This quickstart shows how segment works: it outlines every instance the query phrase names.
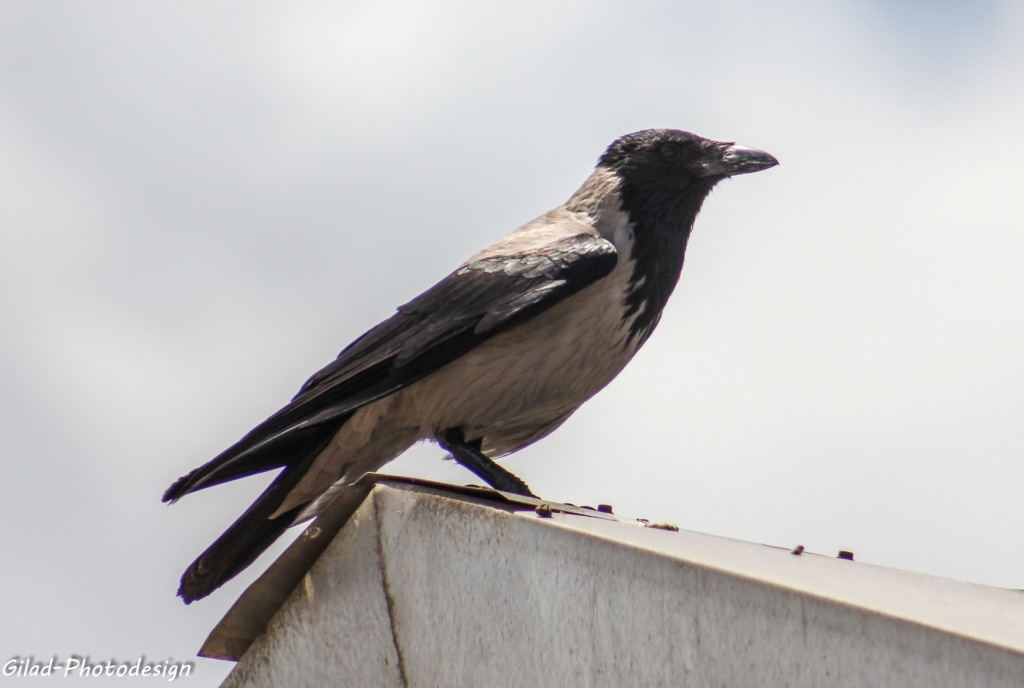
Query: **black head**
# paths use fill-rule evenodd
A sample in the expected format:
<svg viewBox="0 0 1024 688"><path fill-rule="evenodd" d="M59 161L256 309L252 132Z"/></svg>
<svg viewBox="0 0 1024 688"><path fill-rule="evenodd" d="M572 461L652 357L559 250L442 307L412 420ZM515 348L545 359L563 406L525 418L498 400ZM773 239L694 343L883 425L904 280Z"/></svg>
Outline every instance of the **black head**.
<svg viewBox="0 0 1024 688"><path fill-rule="evenodd" d="M766 169L779 164L774 157L762 151L710 140L680 130L652 129L628 134L615 141L600 158L598 166L614 172L619 179L622 208L628 215L636 234L631 257L636 263L627 300L628 315L637 314L630 334L645 339L656 324L661 312L679 277L688 238L703 201L716 183L727 177Z"/></svg>
<svg viewBox="0 0 1024 688"><path fill-rule="evenodd" d="M689 191L706 194L715 183L726 177L767 169L779 163L774 157L762 151L710 140L684 131L668 129L649 129L625 135L614 142L600 158L599 165L615 171L627 186L638 192L656 194Z"/></svg>

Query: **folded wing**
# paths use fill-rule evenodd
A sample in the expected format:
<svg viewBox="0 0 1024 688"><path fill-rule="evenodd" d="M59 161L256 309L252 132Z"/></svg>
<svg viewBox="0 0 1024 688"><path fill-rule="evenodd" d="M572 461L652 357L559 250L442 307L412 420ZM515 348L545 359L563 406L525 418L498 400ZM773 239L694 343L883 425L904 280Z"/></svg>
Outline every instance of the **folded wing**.
<svg viewBox="0 0 1024 688"><path fill-rule="evenodd" d="M192 491L288 464L288 458L313 429L333 425L359 408L408 386L437 370L493 336L526 321L612 272L618 256L612 243L590 234L582 233L551 243L541 251L515 256L494 256L465 265L412 301L400 307L395 315L366 333L339 354L337 359L311 377L291 402L214 459L176 482L164 495L163 501L174 501Z"/></svg>

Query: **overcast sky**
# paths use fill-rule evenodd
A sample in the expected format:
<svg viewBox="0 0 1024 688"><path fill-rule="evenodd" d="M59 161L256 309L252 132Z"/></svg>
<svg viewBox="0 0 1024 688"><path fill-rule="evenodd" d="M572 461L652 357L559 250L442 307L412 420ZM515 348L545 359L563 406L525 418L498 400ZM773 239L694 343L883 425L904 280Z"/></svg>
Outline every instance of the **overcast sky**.
<svg viewBox="0 0 1024 688"><path fill-rule="evenodd" d="M288 400L304 380L352 340L491 241L567 199L616 136L647 127L672 127L767 150L780 159L779 168L720 184L699 216L678 287L655 334L623 374L551 437L503 462L545 498L576 503L612 503L620 514L674 522L682 528L832 555L847 548L861 561L998 586L1024 588L1024 270L1024 9L1014 2L688 2L570 3L200 2L0 2L0 523L0 657L87 654L96 659L190 660L218 619L284 543L211 597L186 608L174 595L181 571L263 490L269 475L204 491L168 508L159 497L175 478L212 457ZM388 470L461 483L478 481L430 447L416 447ZM217 686L232 664L199 659L190 686Z"/></svg>

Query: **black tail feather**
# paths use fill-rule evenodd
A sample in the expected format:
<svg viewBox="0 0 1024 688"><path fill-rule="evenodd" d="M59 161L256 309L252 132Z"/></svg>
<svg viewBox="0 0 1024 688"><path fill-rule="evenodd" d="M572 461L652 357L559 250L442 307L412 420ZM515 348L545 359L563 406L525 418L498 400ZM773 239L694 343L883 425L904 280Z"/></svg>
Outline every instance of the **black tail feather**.
<svg viewBox="0 0 1024 688"><path fill-rule="evenodd" d="M305 505L300 505L273 519L269 518L282 504L335 434L337 425L320 428L319 438L307 437L302 455L289 457L290 463L245 513L189 566L182 576L178 594L187 604L207 596L248 566L280 536L296 519Z"/></svg>
<svg viewBox="0 0 1024 688"><path fill-rule="evenodd" d="M246 568L282 534L292 524L305 504L270 520L262 513L247 514L248 518L240 519L196 560L188 568L182 576L177 594L187 604L207 596Z"/></svg>
<svg viewBox="0 0 1024 688"><path fill-rule="evenodd" d="M161 498L163 502L174 502L191 492L240 478L283 467L294 462L296 458L306 455L312 446L318 446L326 434L333 435L349 416L346 415L331 422L294 430L250 448L241 448L245 438L210 461L180 478L167 489Z"/></svg>

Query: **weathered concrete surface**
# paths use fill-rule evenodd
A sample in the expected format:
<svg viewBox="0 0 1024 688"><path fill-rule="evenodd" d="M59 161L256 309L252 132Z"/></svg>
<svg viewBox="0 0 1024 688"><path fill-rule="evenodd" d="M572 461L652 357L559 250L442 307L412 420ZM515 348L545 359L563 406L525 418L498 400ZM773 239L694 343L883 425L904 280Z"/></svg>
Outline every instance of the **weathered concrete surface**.
<svg viewBox="0 0 1024 688"><path fill-rule="evenodd" d="M375 486L240 661L224 686L533 686L781 686L982 686L1024 686L1024 594L902 572L692 533L659 531L621 522L561 514L548 518L426 488L386 482Z"/></svg>

